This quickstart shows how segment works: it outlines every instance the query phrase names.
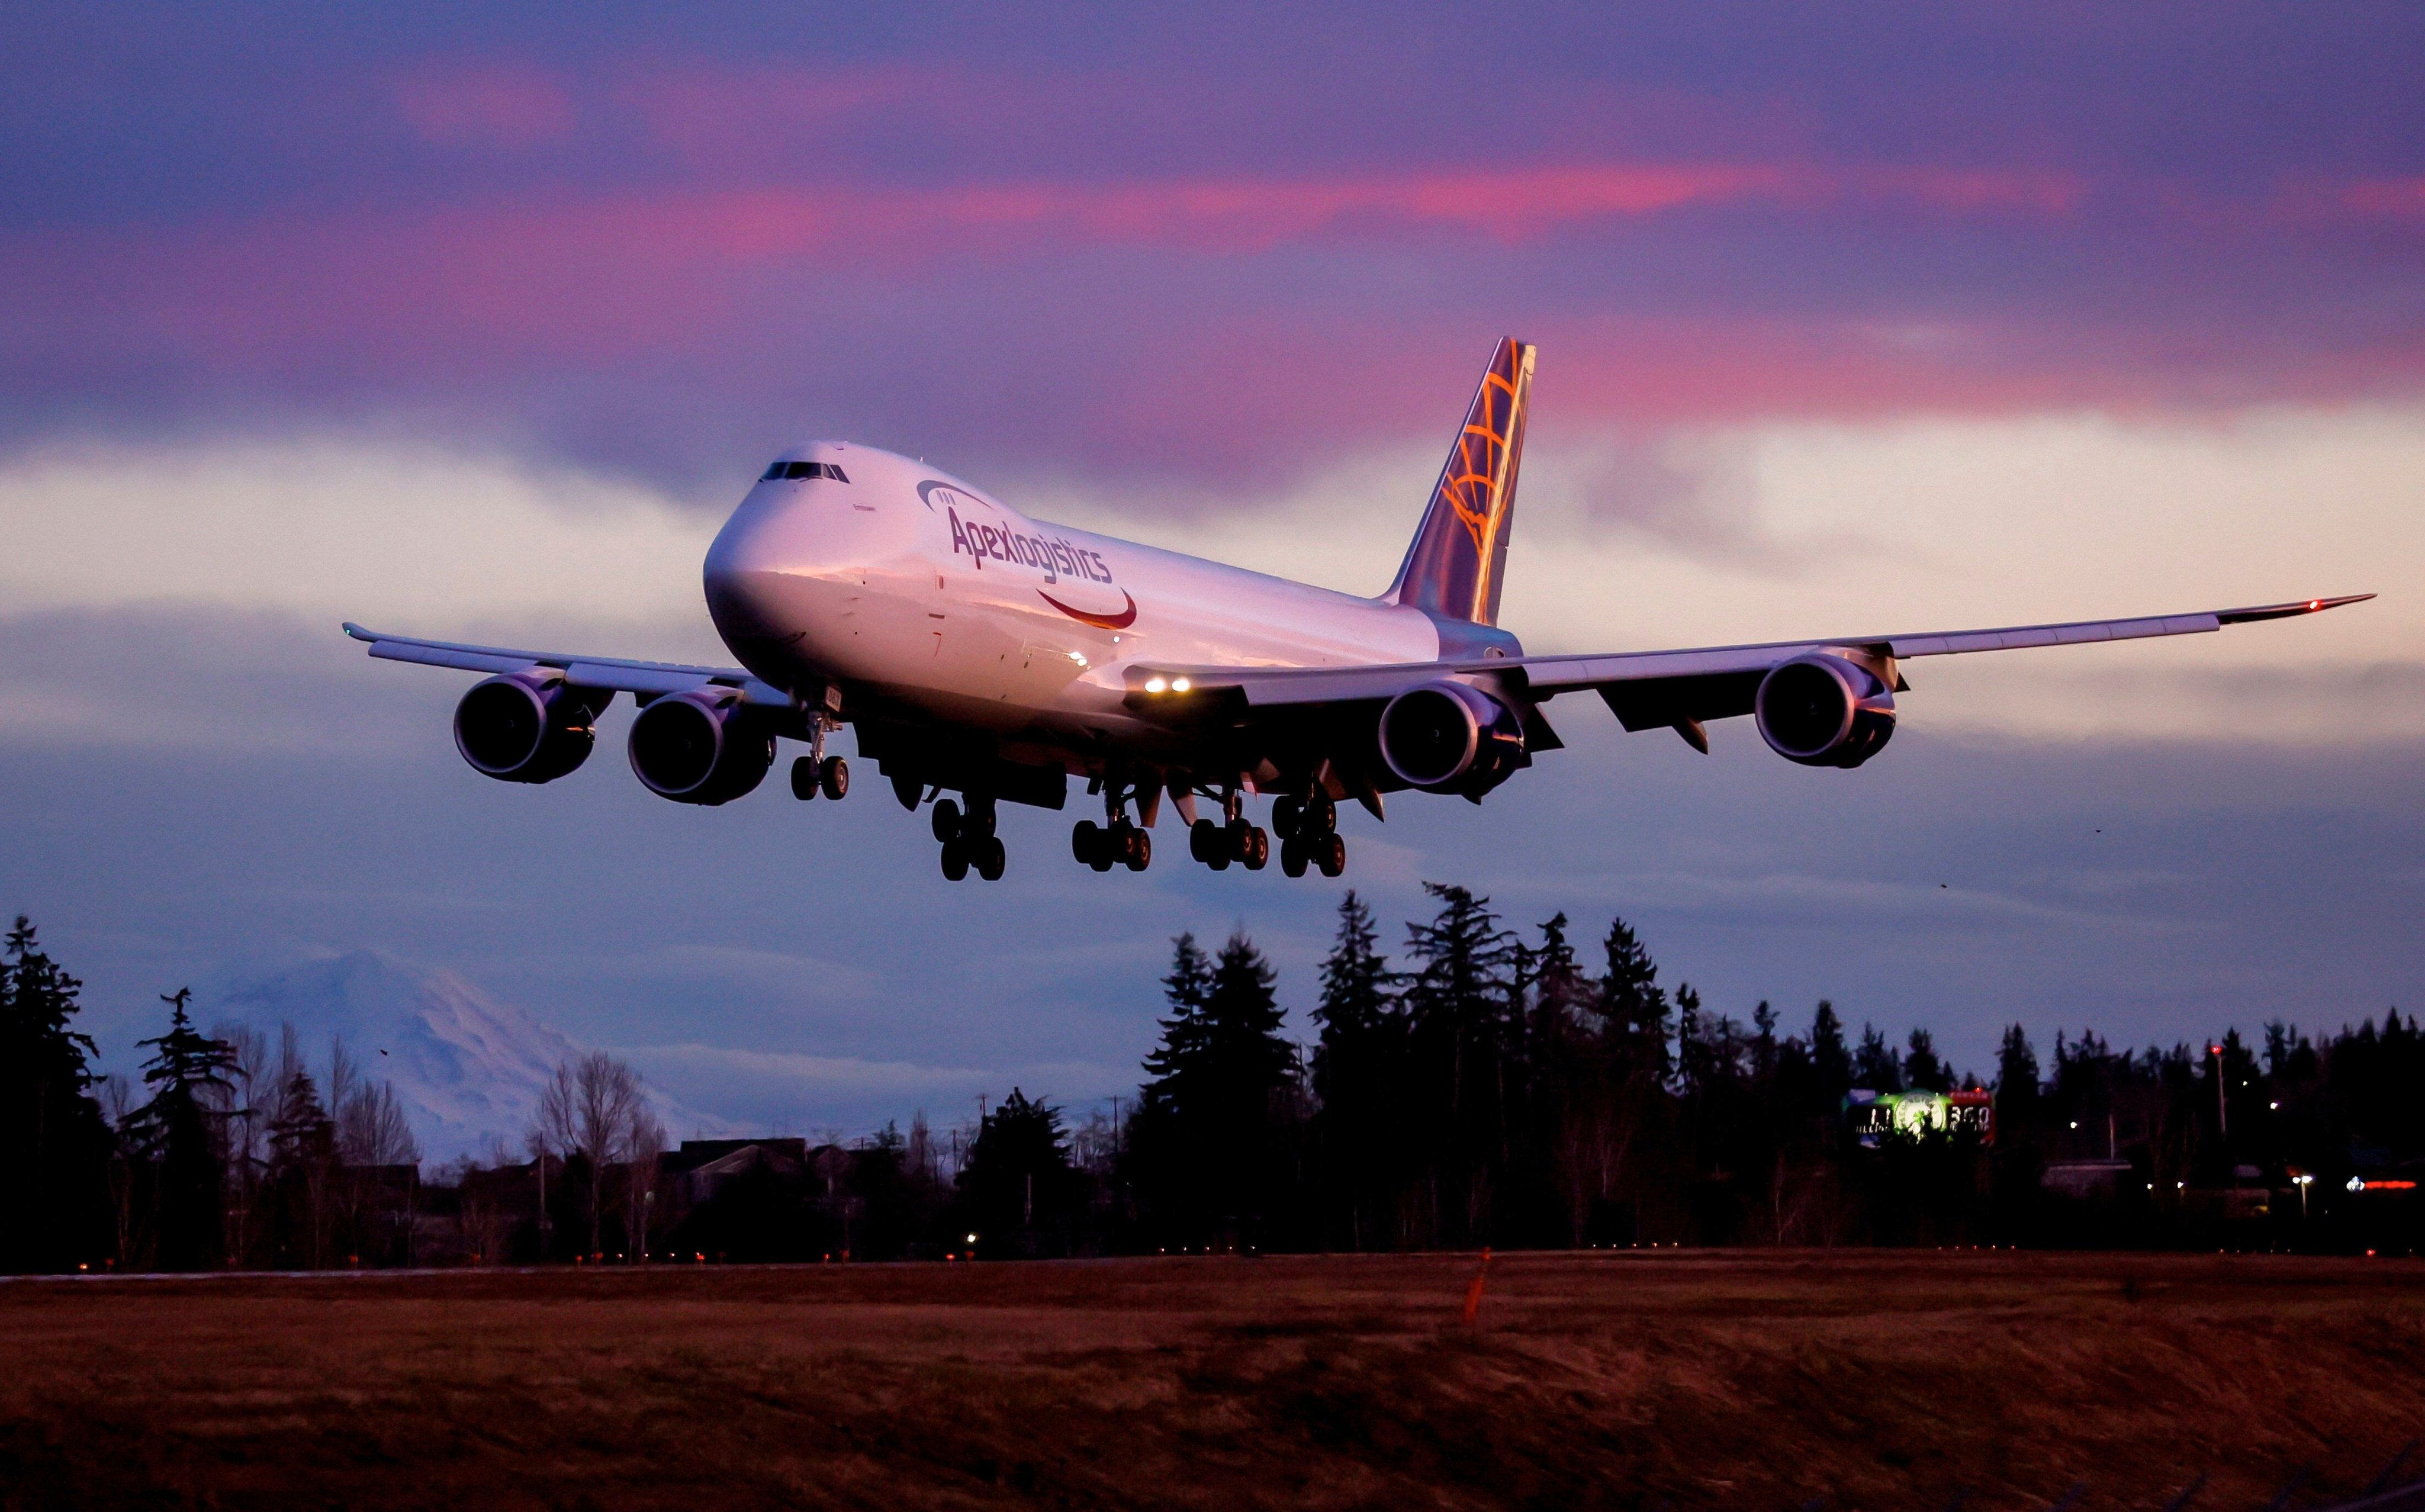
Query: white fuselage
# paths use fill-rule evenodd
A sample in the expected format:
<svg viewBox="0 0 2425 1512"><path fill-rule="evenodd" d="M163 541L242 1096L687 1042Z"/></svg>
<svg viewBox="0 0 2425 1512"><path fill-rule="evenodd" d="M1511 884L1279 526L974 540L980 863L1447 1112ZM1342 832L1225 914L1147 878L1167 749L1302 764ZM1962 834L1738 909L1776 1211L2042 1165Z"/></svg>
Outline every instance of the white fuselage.
<svg viewBox="0 0 2425 1512"><path fill-rule="evenodd" d="M723 527L704 560L707 605L723 639L748 670L779 687L797 689L829 679L936 719L1035 740L1124 745L1154 735L1123 707L1127 664L1316 667L1430 661L1441 653L1439 631L1421 610L1368 600L1029 518L926 464L874 448L818 442L786 453L784 460L833 464L847 477L760 481Z"/></svg>

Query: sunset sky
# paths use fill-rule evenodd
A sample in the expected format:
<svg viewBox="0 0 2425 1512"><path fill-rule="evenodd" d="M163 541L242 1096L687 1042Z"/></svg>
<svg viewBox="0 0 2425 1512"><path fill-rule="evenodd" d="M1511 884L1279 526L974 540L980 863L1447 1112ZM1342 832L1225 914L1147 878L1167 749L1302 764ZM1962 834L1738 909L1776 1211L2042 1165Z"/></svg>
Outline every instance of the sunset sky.
<svg viewBox="0 0 2425 1512"><path fill-rule="evenodd" d="M1794 768L1733 721L1707 759L1573 699L1548 707L1567 745L1485 806L1401 798L1387 827L1349 818L1350 874L1395 931L1429 879L1466 882L1528 927L1563 908L1595 937L1618 911L1721 1012L1773 1000L1794 1029L1824 995L1855 1024L1932 1025L1956 1063L1985 1071L2003 1022L2166 1042L2278 1016L2321 1027L2425 1002L2425 13L2415 5L1937 5L1579 7L1506 23L1461 7L1085 8L19 7L0 30L0 911L28 911L88 988L91 1026L117 1065L174 986L214 989L310 956L365 948L449 971L635 1063L691 1105L730 1118L847 1129L1020 1085L1078 1105L1131 1086L1172 933L1248 930L1276 956L1299 1032L1341 885L1190 867L1172 834L1145 877L1073 867L1065 814L1009 813L1010 880L945 884L924 828L867 774L848 804L795 805L778 782L718 811L655 800L624 769L620 708L589 766L544 789L478 779L446 734L461 675L368 663L335 626L723 662L698 595L704 544L772 454L814 436L920 454L1031 512L1369 594L1387 585L1484 360L1502 333L1540 346L1503 622L1535 651L1632 648L2179 611L2362 590L2383 598L2321 619L2166 642L1919 663L1893 747L1855 773Z"/></svg>

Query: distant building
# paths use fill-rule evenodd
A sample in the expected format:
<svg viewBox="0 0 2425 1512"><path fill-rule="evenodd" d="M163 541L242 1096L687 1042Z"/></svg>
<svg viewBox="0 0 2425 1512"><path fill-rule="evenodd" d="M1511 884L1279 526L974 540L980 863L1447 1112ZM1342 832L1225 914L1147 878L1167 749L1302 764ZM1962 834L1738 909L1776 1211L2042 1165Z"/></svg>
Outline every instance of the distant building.
<svg viewBox="0 0 2425 1512"><path fill-rule="evenodd" d="M695 1207L709 1203L729 1182L762 1169L777 1177L797 1178L810 1167L810 1151L805 1140L797 1137L768 1138L684 1140L679 1150L660 1157L660 1178L673 1183L684 1205Z"/></svg>

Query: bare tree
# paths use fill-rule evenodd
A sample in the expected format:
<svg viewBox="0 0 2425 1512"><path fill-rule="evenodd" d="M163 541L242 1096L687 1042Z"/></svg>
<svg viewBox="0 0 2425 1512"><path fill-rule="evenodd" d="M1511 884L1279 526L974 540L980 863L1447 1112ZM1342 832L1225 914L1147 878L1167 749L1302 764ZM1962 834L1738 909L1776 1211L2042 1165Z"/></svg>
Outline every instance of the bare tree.
<svg viewBox="0 0 2425 1512"><path fill-rule="evenodd" d="M594 1257L602 1250L602 1214L607 1166L622 1154L636 1118L645 1114L645 1095L639 1076L632 1068L602 1051L561 1062L541 1094L530 1143L542 1160L551 1150L568 1160L578 1155L587 1166L591 1252Z"/></svg>
<svg viewBox="0 0 2425 1512"><path fill-rule="evenodd" d="M276 1091L266 1039L256 1028L230 1021L214 1027L212 1036L231 1047L233 1059L226 1085L207 1087L203 1098L218 1117L216 1121L225 1144L228 1198L225 1212L224 1251L233 1264L252 1263L265 1160L266 1124Z"/></svg>
<svg viewBox="0 0 2425 1512"><path fill-rule="evenodd" d="M645 1263L650 1244L651 1220L655 1204L658 1165L666 1143L666 1130L642 1099L635 1106L621 1141L621 1152L626 1173L626 1230L628 1248L634 1263Z"/></svg>
<svg viewBox="0 0 2425 1512"><path fill-rule="evenodd" d="M130 1081L122 1074L100 1078L104 1114L114 1135L108 1170L116 1233L116 1265L122 1270L134 1268L148 1242L147 1206L137 1145L130 1130L136 1111Z"/></svg>

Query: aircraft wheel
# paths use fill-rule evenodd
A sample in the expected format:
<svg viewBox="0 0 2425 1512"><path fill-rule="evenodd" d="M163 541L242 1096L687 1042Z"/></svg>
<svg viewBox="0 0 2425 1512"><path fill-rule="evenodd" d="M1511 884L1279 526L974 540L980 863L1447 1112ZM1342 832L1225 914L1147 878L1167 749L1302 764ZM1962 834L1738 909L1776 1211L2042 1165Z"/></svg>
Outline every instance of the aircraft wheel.
<svg viewBox="0 0 2425 1512"><path fill-rule="evenodd" d="M817 786L828 799L841 800L846 796L849 786L849 773L844 758L837 756L827 758L818 778ZM795 763L795 783L798 780Z"/></svg>
<svg viewBox="0 0 2425 1512"><path fill-rule="evenodd" d="M949 797L936 801L931 812L931 830L937 840L947 844L958 839L962 833L962 817L958 805Z"/></svg>
<svg viewBox="0 0 2425 1512"><path fill-rule="evenodd" d="M1293 837L1283 841L1280 857L1282 869L1285 875L1293 878L1303 877L1307 871L1309 860L1303 843Z"/></svg>
<svg viewBox="0 0 2425 1512"><path fill-rule="evenodd" d="M1294 798L1283 796L1275 802L1272 813L1271 832L1281 837L1284 842L1299 832L1304 807Z"/></svg>
<svg viewBox="0 0 2425 1512"><path fill-rule="evenodd" d="M1221 844L1221 827L1209 819L1198 819L1189 828L1189 843L1192 859L1203 863L1213 864Z"/></svg>
<svg viewBox="0 0 2425 1512"><path fill-rule="evenodd" d="M1250 829L1248 852L1244 859L1244 863L1249 871L1260 871L1267 865L1270 852L1269 833L1261 827L1255 827Z"/></svg>
<svg viewBox="0 0 2425 1512"><path fill-rule="evenodd" d="M1326 836L1336 832L1337 810L1335 803L1325 796L1318 796L1306 806L1299 828L1299 832L1316 836Z"/></svg>
<svg viewBox="0 0 2425 1512"><path fill-rule="evenodd" d="M989 882L999 880L1004 874L1006 863L1006 851L1004 844L998 837L988 837L974 845L974 864L982 878Z"/></svg>
<svg viewBox="0 0 2425 1512"><path fill-rule="evenodd" d="M794 761L791 771L791 786L794 796L802 801L814 799L818 795L817 764L811 757L802 756Z"/></svg>
<svg viewBox="0 0 2425 1512"><path fill-rule="evenodd" d="M1336 878L1343 873L1345 861L1345 846L1342 839L1333 833L1316 844L1314 859L1325 877Z"/></svg>
<svg viewBox="0 0 2425 1512"><path fill-rule="evenodd" d="M970 868L971 859L967 848L957 838L944 842L940 853L941 869L946 878L955 882L965 879Z"/></svg>
<svg viewBox="0 0 2425 1512"><path fill-rule="evenodd" d="M1091 865L1102 832L1100 827L1091 820L1081 820L1073 827L1071 847L1073 857L1080 864Z"/></svg>
<svg viewBox="0 0 2425 1512"><path fill-rule="evenodd" d="M1250 856L1254 828L1242 819L1231 821L1226 828L1224 850L1230 859L1244 862Z"/></svg>
<svg viewBox="0 0 2425 1512"><path fill-rule="evenodd" d="M1132 828L1127 830L1123 860L1132 872L1143 872L1149 866L1151 854L1151 836L1148 830Z"/></svg>

